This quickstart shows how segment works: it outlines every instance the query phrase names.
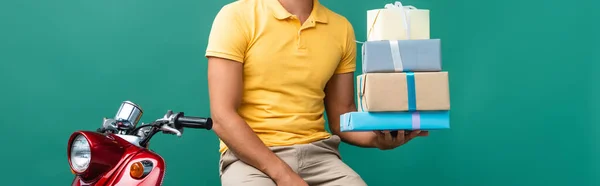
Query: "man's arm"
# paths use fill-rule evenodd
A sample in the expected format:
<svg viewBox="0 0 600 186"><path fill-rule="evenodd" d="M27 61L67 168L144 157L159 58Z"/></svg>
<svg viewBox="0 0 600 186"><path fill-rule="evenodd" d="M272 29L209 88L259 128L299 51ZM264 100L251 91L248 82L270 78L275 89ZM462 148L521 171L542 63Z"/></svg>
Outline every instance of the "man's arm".
<svg viewBox="0 0 600 186"><path fill-rule="evenodd" d="M242 80L243 64L235 61L214 57L209 57L208 62L208 81L210 102L211 116L213 120L213 130L235 155L242 161L260 170L276 181L277 179L281 179L294 173L291 168L271 151L264 144L240 116L237 111L241 101L243 82Z"/></svg>
<svg viewBox="0 0 600 186"><path fill-rule="evenodd" d="M326 86L325 91L326 96L324 100L329 123L329 127L332 133L339 136L344 142L361 147L375 147L374 140L378 136L372 132L340 132L340 115L349 112L356 111L356 107L354 97L354 72L356 68L356 46L354 30L350 22L346 21L346 30L344 34L346 38L344 44L344 51L340 62L334 74Z"/></svg>
<svg viewBox="0 0 600 186"><path fill-rule="evenodd" d="M344 114L344 113L356 111L356 108L354 96L354 76L353 72L348 72L350 73L335 74L329 81L325 89L325 107L329 122L329 127L332 133L339 136L344 142L361 147L369 147L367 148L375 147L374 143L377 136L374 132L340 132L340 115Z"/></svg>
<svg viewBox="0 0 600 186"><path fill-rule="evenodd" d="M216 16L211 29L206 54L208 61L208 80L211 114L213 121L213 129L216 134L241 161L254 167L271 177L276 183L293 181L299 183L301 179L289 166L272 152L268 148L258 137L238 113L237 110L241 103L243 86L243 67L245 54L251 37L250 32L248 28L249 24L242 14L244 9L239 3L231 3L223 7Z"/></svg>

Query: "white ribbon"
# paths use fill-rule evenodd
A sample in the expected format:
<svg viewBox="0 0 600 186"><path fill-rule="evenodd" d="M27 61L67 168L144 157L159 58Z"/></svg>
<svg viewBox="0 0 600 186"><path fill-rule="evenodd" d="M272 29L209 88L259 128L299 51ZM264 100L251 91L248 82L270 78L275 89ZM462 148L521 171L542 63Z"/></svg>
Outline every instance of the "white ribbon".
<svg viewBox="0 0 600 186"><path fill-rule="evenodd" d="M410 39L410 29L409 14L410 10L417 9L416 7L412 6L403 6L401 2L397 1L396 2L392 4L393 3L386 4L385 7L387 9L399 9L399 11L401 11L404 16L404 22L406 30L407 38L408 39Z"/></svg>
<svg viewBox="0 0 600 186"><path fill-rule="evenodd" d="M402 72L403 70L403 65L402 58L400 52L399 45L397 40L390 40L389 43L391 51L392 60L395 72Z"/></svg>
<svg viewBox="0 0 600 186"><path fill-rule="evenodd" d="M405 29L406 29L407 39L410 39L411 30L410 27L411 26L409 17L410 15L410 11L418 8L411 6L403 6L402 2L396 1L394 4L390 3L385 5L385 9L397 9L403 14ZM394 68L396 72L402 72L403 70L403 65L402 58L400 52L398 41L389 41L390 48L393 62Z"/></svg>

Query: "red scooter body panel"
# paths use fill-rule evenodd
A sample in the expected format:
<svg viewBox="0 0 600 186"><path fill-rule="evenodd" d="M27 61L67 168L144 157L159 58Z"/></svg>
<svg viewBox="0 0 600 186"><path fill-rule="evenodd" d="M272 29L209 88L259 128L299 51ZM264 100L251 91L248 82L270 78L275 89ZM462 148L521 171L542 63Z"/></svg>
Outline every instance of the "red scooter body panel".
<svg viewBox="0 0 600 186"><path fill-rule="evenodd" d="M147 149L136 146L121 138L113 134L104 134L87 131L81 131L73 133L70 141L78 134L85 136L90 145L92 157L88 170L77 174L72 183L73 186L122 186L158 186L162 184L165 168L164 160L157 154ZM144 161L151 162L151 166L145 169L151 168L147 175L139 179L131 178L130 171L131 165L136 162ZM71 144L69 141L69 147Z"/></svg>
<svg viewBox="0 0 600 186"><path fill-rule="evenodd" d="M163 158L151 151L146 149L142 149L141 151L128 161L118 173L114 174L113 178L108 185L121 186L158 186L162 185L165 168L165 164ZM151 162L151 168L148 174L144 177L140 179L136 179L131 176L130 172L130 168L134 163L143 161Z"/></svg>

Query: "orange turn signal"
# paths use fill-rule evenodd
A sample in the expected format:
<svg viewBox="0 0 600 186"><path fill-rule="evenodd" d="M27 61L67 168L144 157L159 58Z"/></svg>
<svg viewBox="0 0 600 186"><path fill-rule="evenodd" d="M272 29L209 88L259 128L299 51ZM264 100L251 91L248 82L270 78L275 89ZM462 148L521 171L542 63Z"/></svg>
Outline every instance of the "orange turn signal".
<svg viewBox="0 0 600 186"><path fill-rule="evenodd" d="M144 168L141 162L136 162L132 164L130 168L130 173L131 177L138 179L143 177L144 172Z"/></svg>

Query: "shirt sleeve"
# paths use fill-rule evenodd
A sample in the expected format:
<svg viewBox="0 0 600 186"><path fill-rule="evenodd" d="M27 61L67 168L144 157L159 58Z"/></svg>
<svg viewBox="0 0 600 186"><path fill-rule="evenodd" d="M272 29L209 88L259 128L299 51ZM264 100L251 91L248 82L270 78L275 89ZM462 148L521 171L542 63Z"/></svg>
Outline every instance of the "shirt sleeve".
<svg viewBox="0 0 600 186"><path fill-rule="evenodd" d="M356 57L357 53L356 50L356 46L355 33L353 27L350 22L347 22L347 24L346 39L343 53L342 58L335 72L337 74L345 73L354 72L356 68Z"/></svg>
<svg viewBox="0 0 600 186"><path fill-rule="evenodd" d="M245 54L248 44L249 39L245 25L247 25L240 15L241 11L237 10L235 4L229 4L224 6L223 6L214 19L208 40L208 43L205 56L208 57L217 57L231 60L243 63Z"/></svg>

